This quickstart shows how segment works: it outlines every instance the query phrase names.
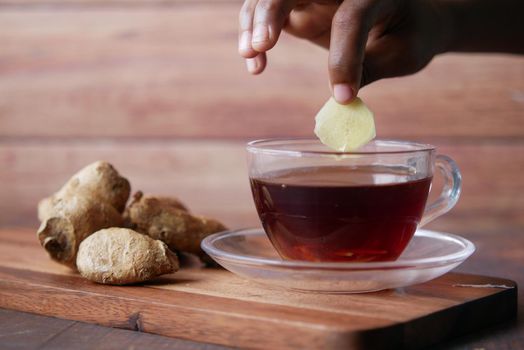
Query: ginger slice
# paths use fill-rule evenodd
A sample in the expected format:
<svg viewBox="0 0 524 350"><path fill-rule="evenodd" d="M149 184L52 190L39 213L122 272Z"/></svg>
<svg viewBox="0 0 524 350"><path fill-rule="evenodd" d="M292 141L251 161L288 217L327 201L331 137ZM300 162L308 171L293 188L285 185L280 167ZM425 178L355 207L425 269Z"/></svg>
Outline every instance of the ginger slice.
<svg viewBox="0 0 524 350"><path fill-rule="evenodd" d="M374 119L374 115L358 97L351 103L347 105L338 104L333 98L330 98L318 113L315 118L316 122L314 132L323 144L335 150L342 152L354 151L372 140L376 135Z"/></svg>

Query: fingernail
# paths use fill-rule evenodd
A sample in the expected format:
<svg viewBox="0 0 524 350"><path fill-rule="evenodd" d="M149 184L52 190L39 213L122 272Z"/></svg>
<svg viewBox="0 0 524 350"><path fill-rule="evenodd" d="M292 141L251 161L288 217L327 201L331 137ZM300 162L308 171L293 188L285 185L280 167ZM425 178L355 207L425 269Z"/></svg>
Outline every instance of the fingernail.
<svg viewBox="0 0 524 350"><path fill-rule="evenodd" d="M246 61L246 65L247 69L249 72L253 72L257 71L258 67L258 63L256 59L254 58L249 58L244 61Z"/></svg>
<svg viewBox="0 0 524 350"><path fill-rule="evenodd" d="M244 31L241 35L239 42L239 51L243 52L247 52L251 50L251 33L248 31Z"/></svg>
<svg viewBox="0 0 524 350"><path fill-rule="evenodd" d="M345 104L349 103L354 97L354 93L350 86L347 84L335 84L333 87L333 94L335 99L338 103Z"/></svg>
<svg viewBox="0 0 524 350"><path fill-rule="evenodd" d="M257 26L256 24L253 34L252 41L253 43L262 42L268 41L269 37L269 33L267 25L259 24Z"/></svg>

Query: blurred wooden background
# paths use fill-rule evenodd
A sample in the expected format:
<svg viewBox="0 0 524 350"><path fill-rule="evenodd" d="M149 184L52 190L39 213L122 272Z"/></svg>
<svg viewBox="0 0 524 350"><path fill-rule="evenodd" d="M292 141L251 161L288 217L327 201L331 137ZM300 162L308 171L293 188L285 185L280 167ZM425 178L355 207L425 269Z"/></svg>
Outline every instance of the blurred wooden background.
<svg viewBox="0 0 524 350"><path fill-rule="evenodd" d="M328 96L326 66L328 53L307 43L286 36L270 54L267 72L257 77L248 76L236 49L238 0L10 0L0 0L0 226L36 226L36 202L56 190L75 171L98 158L110 161L131 181L134 189L179 196L196 212L215 216L233 227L252 226L258 223L249 191L245 165L244 142L251 139L278 136L312 136L314 115ZM362 90L361 95L376 114L379 137L417 140L436 144L442 152L454 157L463 171L464 184L463 197L453 212L435 222L431 227L461 233L512 231L521 233L524 227L524 58L498 55L445 55L434 60L426 70L412 77L382 81Z"/></svg>

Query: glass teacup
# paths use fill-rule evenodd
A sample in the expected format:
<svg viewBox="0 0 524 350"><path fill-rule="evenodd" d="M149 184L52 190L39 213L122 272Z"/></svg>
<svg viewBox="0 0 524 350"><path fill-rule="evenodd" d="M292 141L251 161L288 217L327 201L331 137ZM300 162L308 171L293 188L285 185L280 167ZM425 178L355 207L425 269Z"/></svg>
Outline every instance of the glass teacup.
<svg viewBox="0 0 524 350"><path fill-rule="evenodd" d="M256 207L263 226L274 247L283 259L314 261L389 261L397 259L410 241L417 229L450 210L458 200L461 188L461 175L455 162L447 156L437 155L434 146L403 141L375 140L355 152L345 153L332 151L315 139L270 139L250 142L247 147L250 183ZM440 197L433 203L426 205L435 167L439 169L444 178L444 185Z"/></svg>

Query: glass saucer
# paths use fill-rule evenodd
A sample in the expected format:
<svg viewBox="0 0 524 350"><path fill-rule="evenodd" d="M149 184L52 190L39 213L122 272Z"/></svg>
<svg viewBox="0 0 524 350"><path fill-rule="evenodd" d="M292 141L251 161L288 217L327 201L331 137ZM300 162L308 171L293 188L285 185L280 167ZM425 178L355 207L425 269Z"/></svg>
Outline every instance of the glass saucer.
<svg viewBox="0 0 524 350"><path fill-rule="evenodd" d="M202 243L202 247L215 261L228 270L242 277L259 282L289 289L314 292L337 293L361 293L408 286L425 282L441 276L459 265L474 252L475 246L469 241L456 235L419 229L403 253L396 261L359 263L355 262L315 262L283 260L274 249L262 228L220 232L207 237Z"/></svg>

